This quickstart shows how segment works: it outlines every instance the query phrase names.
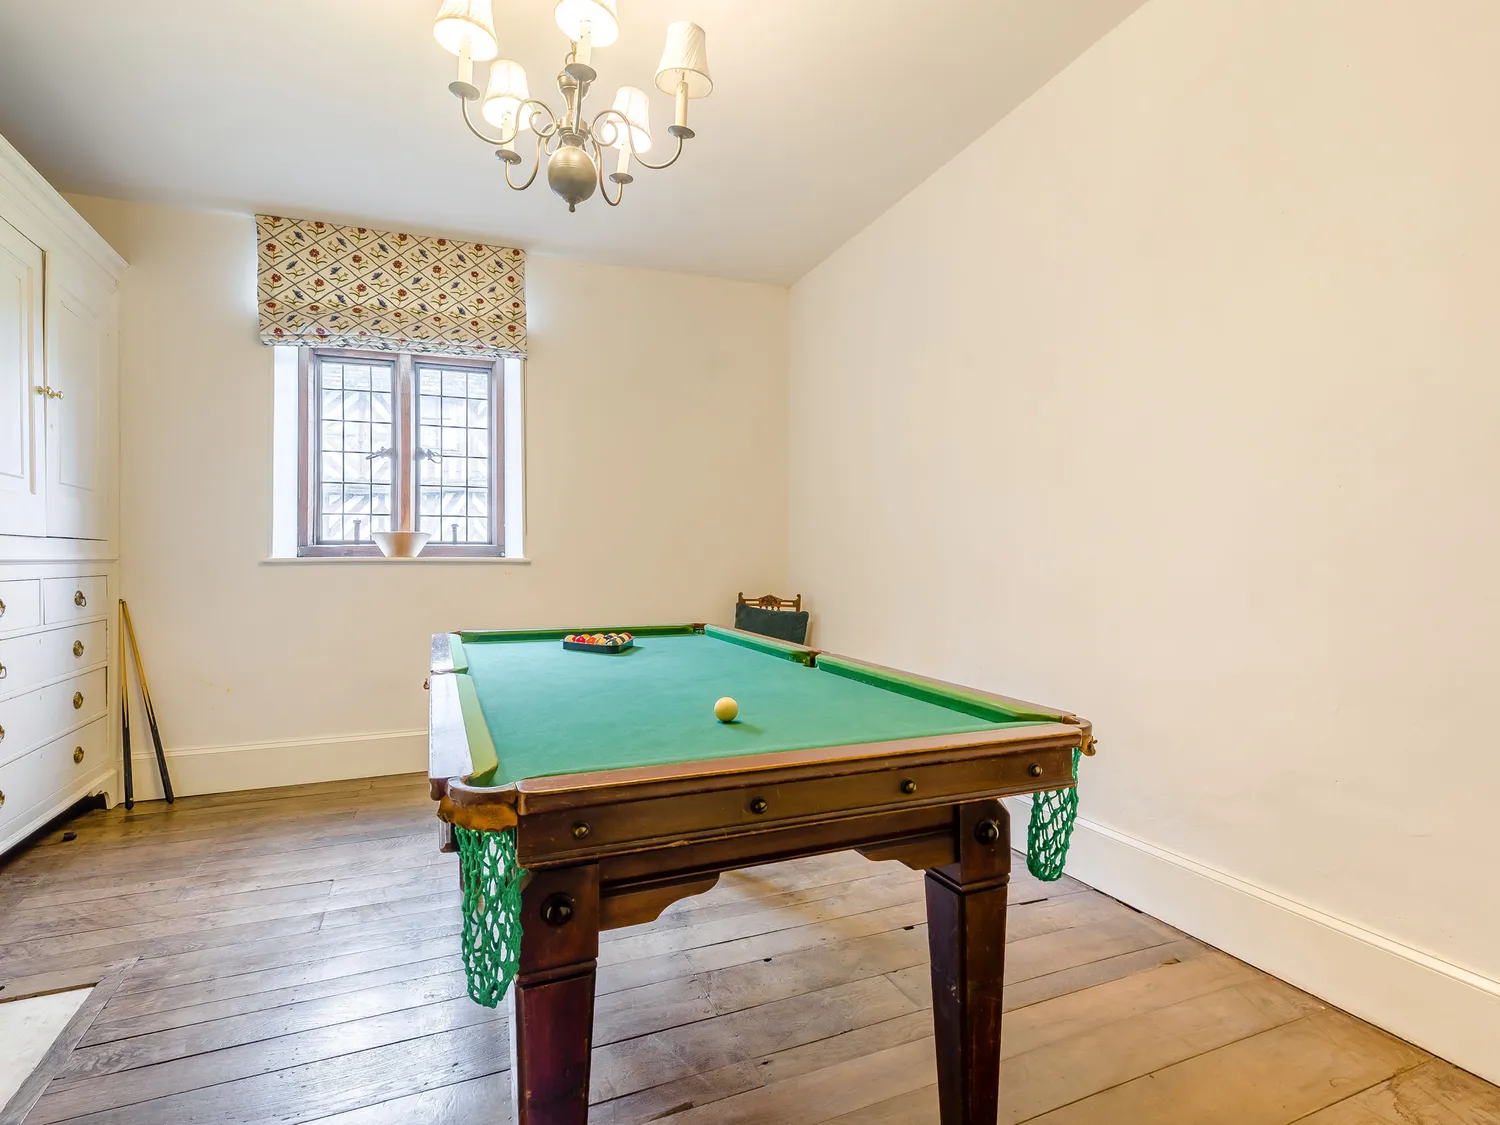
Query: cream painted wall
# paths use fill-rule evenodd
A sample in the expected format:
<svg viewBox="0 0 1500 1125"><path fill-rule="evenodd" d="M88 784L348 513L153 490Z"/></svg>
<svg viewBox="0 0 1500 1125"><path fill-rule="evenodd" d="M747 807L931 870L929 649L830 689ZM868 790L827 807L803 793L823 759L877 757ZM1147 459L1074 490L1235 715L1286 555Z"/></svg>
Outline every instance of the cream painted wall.
<svg viewBox="0 0 1500 1125"><path fill-rule="evenodd" d="M1500 71L1500 7L1485 0L1153 0L1051 83L797 284L792 299L790 587L809 595L821 645L1080 711L1096 722L1103 749L1083 770L1081 876L1500 1080L1500 903L1494 864L1500 761L1485 732L1500 681L1500 265Z"/></svg>
<svg viewBox="0 0 1500 1125"><path fill-rule="evenodd" d="M526 369L529 563L341 564L337 562L270 564L272 351L257 341L254 227L250 217L166 209L92 198L73 198L74 205L132 264L122 287L122 584L144 649L164 736L191 788L234 788L358 768L371 754L383 768L422 768L426 701L423 685L430 633L455 628L730 618L737 589L781 589L785 563L787 289L533 257L527 278L532 350Z"/></svg>

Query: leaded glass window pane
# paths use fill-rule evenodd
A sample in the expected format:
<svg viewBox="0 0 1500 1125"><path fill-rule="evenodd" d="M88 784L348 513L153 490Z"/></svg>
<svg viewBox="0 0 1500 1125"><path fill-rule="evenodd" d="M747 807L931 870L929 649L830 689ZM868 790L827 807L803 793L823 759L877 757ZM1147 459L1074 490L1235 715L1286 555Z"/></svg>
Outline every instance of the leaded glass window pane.
<svg viewBox="0 0 1500 1125"><path fill-rule="evenodd" d="M419 449L418 527L443 543L492 544L491 501L494 474L491 427L492 409L492 374L468 368L452 368L428 362L418 362L415 369L417 434Z"/></svg>
<svg viewBox="0 0 1500 1125"><path fill-rule="evenodd" d="M312 365L317 385L312 393L319 412L313 432L318 443L315 460L320 474L313 493L320 505L314 523L317 543L332 545L370 543L373 530L389 530L394 503L392 421L395 362L353 361L318 357Z"/></svg>

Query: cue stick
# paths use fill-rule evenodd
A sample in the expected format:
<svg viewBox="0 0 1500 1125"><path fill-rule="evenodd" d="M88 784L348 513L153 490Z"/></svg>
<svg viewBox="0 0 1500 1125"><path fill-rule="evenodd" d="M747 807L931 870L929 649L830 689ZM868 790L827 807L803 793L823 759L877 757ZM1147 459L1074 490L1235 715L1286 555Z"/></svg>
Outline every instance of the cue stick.
<svg viewBox="0 0 1500 1125"><path fill-rule="evenodd" d="M172 804L175 799L148 685L146 674L126 602L122 598L120 604L131 649L154 747L166 801Z"/></svg>
<svg viewBox="0 0 1500 1125"><path fill-rule="evenodd" d="M119 669L123 754L123 773L124 801L127 811L133 809L134 802L133 789L133 771L131 753L128 692L128 681L125 651L125 635L123 625L124 601L120 600L117 612L117 644L119 652Z"/></svg>

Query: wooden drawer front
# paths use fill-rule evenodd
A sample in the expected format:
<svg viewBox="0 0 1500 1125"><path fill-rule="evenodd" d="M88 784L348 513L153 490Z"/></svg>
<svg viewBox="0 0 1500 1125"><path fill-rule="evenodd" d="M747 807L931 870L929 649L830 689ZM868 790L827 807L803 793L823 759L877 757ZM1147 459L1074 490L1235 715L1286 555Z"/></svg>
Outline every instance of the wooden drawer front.
<svg viewBox="0 0 1500 1125"><path fill-rule="evenodd" d="M81 619L98 617L106 615L106 580L104 576L86 576L73 578L49 578L42 581L43 620L47 624L59 624Z"/></svg>
<svg viewBox="0 0 1500 1125"><path fill-rule="evenodd" d="M837 777L813 777L779 781L772 777L742 776L733 787L637 800L618 800L585 807L522 816L518 828L518 850L523 864L647 847L761 831L786 824L838 818L886 810L893 812L1002 794L1023 793L1063 787L1072 780L1072 748L1050 747L1007 754L907 767L884 763L860 773Z"/></svg>
<svg viewBox="0 0 1500 1125"><path fill-rule="evenodd" d="M104 661L106 654L106 622L94 621L70 627L0 640L0 697L25 691L34 685Z"/></svg>
<svg viewBox="0 0 1500 1125"><path fill-rule="evenodd" d="M68 679L0 702L0 764L11 761L60 735L69 728L98 716L107 709L107 671L101 668L84 675ZM75 697L80 705L75 707Z"/></svg>
<svg viewBox="0 0 1500 1125"><path fill-rule="evenodd" d="M34 627L41 623L40 583L38 579L0 581L0 632L9 632Z"/></svg>
<svg viewBox="0 0 1500 1125"><path fill-rule="evenodd" d="M4 795L0 809L0 836L4 836L11 823L18 823L30 812L79 782L96 773L108 757L107 722L100 720L89 725L0 767L0 794Z"/></svg>

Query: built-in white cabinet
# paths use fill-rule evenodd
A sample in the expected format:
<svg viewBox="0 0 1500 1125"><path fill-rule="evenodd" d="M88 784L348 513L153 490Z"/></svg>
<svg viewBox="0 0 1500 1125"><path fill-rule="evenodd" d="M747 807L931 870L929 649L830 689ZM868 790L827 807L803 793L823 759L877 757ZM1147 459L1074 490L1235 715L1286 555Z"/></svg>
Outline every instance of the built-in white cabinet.
<svg viewBox="0 0 1500 1125"><path fill-rule="evenodd" d="M41 424L43 409L43 251L8 223L0 219L0 533L35 536L45 534L47 524L42 457Z"/></svg>
<svg viewBox="0 0 1500 1125"><path fill-rule="evenodd" d="M47 279L47 380L45 402L46 534L58 538L109 539L109 480L105 473L112 461L115 338L112 329L113 292L64 255L54 262Z"/></svg>
<svg viewBox="0 0 1500 1125"><path fill-rule="evenodd" d="M120 751L116 644L117 377L117 281L125 263L4 139L0 137L0 852L12 848L84 796L116 794Z"/></svg>

